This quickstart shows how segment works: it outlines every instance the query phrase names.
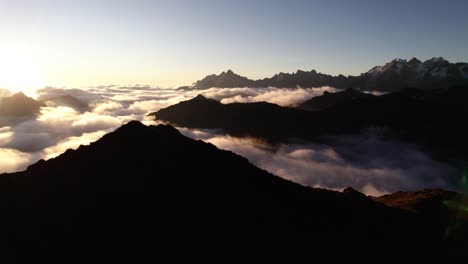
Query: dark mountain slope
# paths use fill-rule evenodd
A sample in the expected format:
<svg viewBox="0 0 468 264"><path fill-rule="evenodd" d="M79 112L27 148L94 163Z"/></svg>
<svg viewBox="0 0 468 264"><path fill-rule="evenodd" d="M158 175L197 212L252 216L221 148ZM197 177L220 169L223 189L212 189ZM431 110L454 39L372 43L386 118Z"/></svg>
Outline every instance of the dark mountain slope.
<svg viewBox="0 0 468 264"><path fill-rule="evenodd" d="M339 88L343 88L347 86L347 77L341 75L337 76L333 76L326 74L320 73L314 70L306 71L299 70L294 73L282 73L276 74L272 77L259 80L255 81L256 87L273 87L290 88L303 87L305 88L312 87L331 86Z"/></svg>
<svg viewBox="0 0 468 264"><path fill-rule="evenodd" d="M304 132L299 130L303 123L308 121L310 113L293 108L281 107L275 104L262 102L254 103L241 103L223 104L213 99L197 100L192 100L182 102L150 114L159 120L168 121L174 124L186 127L197 128L221 128L235 135L248 135L275 139L279 138L299 136Z"/></svg>
<svg viewBox="0 0 468 264"><path fill-rule="evenodd" d="M39 112L41 107L46 106L41 102L39 102L31 98L20 92L8 97L0 97L0 127L5 126L9 126L13 125L29 120L34 119Z"/></svg>
<svg viewBox="0 0 468 264"><path fill-rule="evenodd" d="M23 93L19 92L9 97L0 98L0 116L28 116L36 114L39 112L40 107L44 106L44 104L35 100L32 98L28 97Z"/></svg>
<svg viewBox="0 0 468 264"><path fill-rule="evenodd" d="M447 255L449 249L441 238L443 230L432 225L430 220L413 213L387 207L355 192L349 191L343 193L307 188L279 178L255 167L245 159L230 152L220 150L209 144L187 138L170 126L147 127L137 122L131 122L88 146L83 146L75 151L69 150L57 158L30 166L26 172L0 175L1 243L2 258L7 262L21 261L75 263L126 261L206 261L237 262L245 259L270 262L289 262L327 260L357 260L363 257L384 256L388 260L409 259L430 260L449 259L457 256ZM456 246L464 246L464 241L457 241Z"/></svg>
<svg viewBox="0 0 468 264"><path fill-rule="evenodd" d="M438 151L442 150L444 156L456 156L461 155L468 158L468 151L464 146L468 146L468 130L462 125L468 115L468 108L466 102L468 98L468 87L455 87L450 89L427 91L409 89L401 92L392 93L376 97L372 96L348 100L323 110L314 112L282 107L270 103L230 104L224 104L211 100L185 101L150 114L157 119L167 121L177 125L192 128L221 128L234 135L247 135L264 138L273 141L286 141L291 138L314 139L321 135L357 132L364 128L375 126L395 129L400 135L433 148Z"/></svg>
<svg viewBox="0 0 468 264"><path fill-rule="evenodd" d="M432 219L434 225L439 226L445 229L445 235L448 240L464 239L468 237L468 227L462 223L468 223L468 198L465 196L460 194L439 189L434 189L432 190L426 190L407 192L398 192L378 197L372 197L373 200L383 203L388 206L398 208L405 210L411 211L423 216L428 219Z"/></svg>
<svg viewBox="0 0 468 264"><path fill-rule="evenodd" d="M297 107L304 110L313 111L324 110L335 106L341 104L349 102L354 100L361 99L370 99L374 97L374 95L360 92L350 88L343 91L332 93L325 91L323 96L314 97Z"/></svg>

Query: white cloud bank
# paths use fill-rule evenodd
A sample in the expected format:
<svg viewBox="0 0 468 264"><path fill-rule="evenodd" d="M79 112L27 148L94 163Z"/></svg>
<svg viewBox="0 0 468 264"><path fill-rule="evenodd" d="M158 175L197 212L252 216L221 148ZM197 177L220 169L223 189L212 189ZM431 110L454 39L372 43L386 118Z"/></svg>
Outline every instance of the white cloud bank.
<svg viewBox="0 0 468 264"><path fill-rule="evenodd" d="M352 187L368 195L378 196L393 192L407 190L416 190L428 188L436 188L455 189L455 182L462 172L454 167L434 160L422 151L418 146L386 137L378 130L369 130L365 133L358 135L343 135L324 138L322 144L305 143L301 144L283 144L275 146L254 138L238 138L220 134L216 131L210 130L192 130L183 128L179 130L184 134L195 139L200 139L213 144L219 148L229 150L247 158L253 164L274 174L298 183L309 186L340 190L348 187Z"/></svg>
<svg viewBox="0 0 468 264"><path fill-rule="evenodd" d="M199 94L218 100L224 103L265 101L285 106L295 106L315 96L322 95L324 91L335 92L336 88L328 87L300 89L258 88L215 88L199 91L183 91L145 86L102 86L89 88L71 89L47 87L36 92L40 100L62 95L71 95L87 103L91 106L89 111L82 113L68 107L44 107L36 119L28 120L12 126L0 128L0 173L22 170L39 159L48 159L59 155L69 148L75 149L80 145L85 145L97 140L105 134L132 120L140 120L147 124L155 123L146 117L148 113L194 97ZM371 195L378 195L394 191L437 187L452 188L451 176L459 172L451 166L434 161L416 146L401 141L382 139L376 131L366 134L335 137L327 139L328 144L292 144L273 146L252 138L235 138L223 135L221 131L179 129L186 135L212 143L220 148L230 150L248 158L252 163L277 175L305 185L335 189L341 189L350 186Z"/></svg>

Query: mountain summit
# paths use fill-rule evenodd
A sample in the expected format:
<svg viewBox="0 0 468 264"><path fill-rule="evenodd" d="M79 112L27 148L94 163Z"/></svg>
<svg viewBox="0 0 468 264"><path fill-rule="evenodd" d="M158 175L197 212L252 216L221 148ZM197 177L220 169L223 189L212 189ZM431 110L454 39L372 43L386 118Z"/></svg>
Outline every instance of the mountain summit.
<svg viewBox="0 0 468 264"><path fill-rule="evenodd" d="M31 116L37 114L42 106L46 106L41 102L39 102L27 96L23 92L19 92L9 97L0 98L0 117L10 117L27 116Z"/></svg>
<svg viewBox="0 0 468 264"><path fill-rule="evenodd" d="M222 73L218 75L215 74L207 76L201 80L197 81L192 88L199 89L206 89L214 87L230 88L239 87L251 87L255 86L255 82L245 77L239 75L230 70Z"/></svg>
<svg viewBox="0 0 468 264"><path fill-rule="evenodd" d="M375 67L366 73L358 77L356 81L356 86L364 90L393 91L408 87L415 88L433 89L438 88L444 88L465 83L468 83L468 63L457 63L453 64L441 57L426 60L422 62L413 57L410 61L400 59L396 59L384 65Z"/></svg>
<svg viewBox="0 0 468 264"><path fill-rule="evenodd" d="M227 151L220 150L210 144L189 139L169 125L146 126L134 120L90 145L68 151L56 158L36 163L23 172L0 175L1 234L0 239L2 258L10 263L29 262L46 259L48 263L72 259L74 263L128 261L136 262L169 259L173 262L193 260L218 260L229 256L229 261L237 262L246 258L271 262L280 259L296 262L306 262L310 259L337 260L361 259L360 255L332 254L336 252L356 252L364 248L370 254L385 254L390 247L393 253L386 258L395 259L414 256L421 260L452 257L444 248L446 242L440 238L444 230L429 217L383 205L363 195L344 193L308 188L277 177L250 164L246 159ZM454 245L464 246L460 241Z"/></svg>

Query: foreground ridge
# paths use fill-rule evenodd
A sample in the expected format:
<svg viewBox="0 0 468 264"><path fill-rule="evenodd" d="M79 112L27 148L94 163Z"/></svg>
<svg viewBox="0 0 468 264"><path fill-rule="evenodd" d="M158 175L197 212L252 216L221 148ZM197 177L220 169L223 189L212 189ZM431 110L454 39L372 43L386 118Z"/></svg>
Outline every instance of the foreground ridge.
<svg viewBox="0 0 468 264"><path fill-rule="evenodd" d="M68 151L56 158L36 163L23 172L0 175L0 208L3 214L0 220L3 235L0 239L4 256L17 261L30 261L34 259L45 259L59 262L69 258L82 263L91 260L128 260L165 259L177 260L212 259L229 256L238 261L245 258L272 261L286 259L291 261L359 259L350 255L333 254L333 252L355 252L364 247L371 254L383 254L391 246L393 254L388 258L415 257L423 259L451 258L452 249L462 248L467 241L459 238L441 239L445 229L445 222L435 221L439 216L423 216L413 212L387 206L348 188L344 193L305 187L277 177L250 164L246 159L231 152L220 150L210 144L186 138L170 125L146 126L134 120L88 146Z"/></svg>

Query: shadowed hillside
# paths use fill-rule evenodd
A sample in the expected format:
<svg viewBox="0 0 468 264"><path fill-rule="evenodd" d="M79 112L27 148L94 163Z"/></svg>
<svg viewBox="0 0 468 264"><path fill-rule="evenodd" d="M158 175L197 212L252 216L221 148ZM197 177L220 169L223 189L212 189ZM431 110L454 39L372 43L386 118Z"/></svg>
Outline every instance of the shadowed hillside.
<svg viewBox="0 0 468 264"><path fill-rule="evenodd" d="M352 101L362 99L370 99L374 97L374 95L363 93L350 88L343 91L332 93L325 91L323 95L321 96L314 97L305 102L298 106L299 109L314 111L325 110L341 104L352 102Z"/></svg>
<svg viewBox="0 0 468 264"><path fill-rule="evenodd" d="M385 254L391 248L392 253L386 259L412 258L436 260L440 258L447 259L451 257L442 236L444 229L432 224L432 220L414 213L384 206L351 189L341 193L304 187L277 177L255 167L245 159L230 152L220 150L210 144L183 137L174 127L162 125L147 127L138 122L131 122L90 145L67 151L57 158L32 165L24 172L0 175L0 201L2 234L0 238L3 259L13 258L17 261L31 261L68 262L113 261L120 260L135 261L168 259L172 261L215 260L240 261L246 258L259 261L357 260L361 258L360 250L366 248L366 256ZM465 242L456 239L453 249L463 246Z"/></svg>
<svg viewBox="0 0 468 264"><path fill-rule="evenodd" d="M192 128L220 128L233 135L241 136L245 135L264 138L276 142L285 142L294 138L314 140L323 135L358 132L369 127L381 127L393 129L399 137L422 144L444 159L453 158L468 157L466 145L468 145L467 129L462 125L468 115L468 108L466 102L468 98L468 87L452 87L454 88L429 91L413 89L378 96L366 95L352 90L316 97L305 103L308 108L323 109L319 111L307 111L299 109L283 107L268 103L239 103L225 104L212 100L190 100L179 103L150 114L158 120L166 121L180 126Z"/></svg>
<svg viewBox="0 0 468 264"><path fill-rule="evenodd" d="M33 99L20 92L13 95L9 97L0 98L0 117L11 116L16 116L14 117L23 116L30 116L39 113L39 108L45 105L44 104Z"/></svg>

